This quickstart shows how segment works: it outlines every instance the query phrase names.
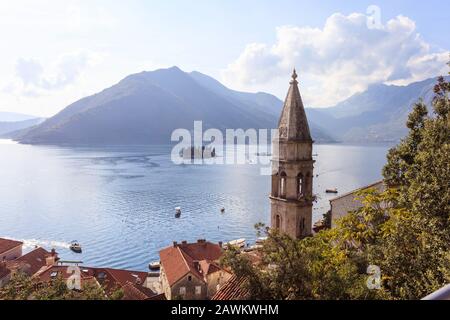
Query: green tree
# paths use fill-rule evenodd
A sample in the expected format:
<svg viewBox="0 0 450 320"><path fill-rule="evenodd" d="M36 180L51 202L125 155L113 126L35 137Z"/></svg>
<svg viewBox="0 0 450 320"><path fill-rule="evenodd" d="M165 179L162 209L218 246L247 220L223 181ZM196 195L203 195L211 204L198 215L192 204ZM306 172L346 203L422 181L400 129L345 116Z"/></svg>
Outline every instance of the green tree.
<svg viewBox="0 0 450 320"><path fill-rule="evenodd" d="M66 281L59 277L49 282L39 282L22 273L18 273L13 276L11 280L4 288L0 289L0 300L104 300L108 299L103 288L95 281L89 282L84 282L82 290L70 290L67 286ZM116 298L116 295L111 296Z"/></svg>

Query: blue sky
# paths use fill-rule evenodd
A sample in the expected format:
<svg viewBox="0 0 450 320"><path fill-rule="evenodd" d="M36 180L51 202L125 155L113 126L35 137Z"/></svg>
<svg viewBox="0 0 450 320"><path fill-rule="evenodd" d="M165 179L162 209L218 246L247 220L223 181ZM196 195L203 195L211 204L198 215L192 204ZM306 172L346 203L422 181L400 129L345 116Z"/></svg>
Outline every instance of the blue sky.
<svg viewBox="0 0 450 320"><path fill-rule="evenodd" d="M18 0L14 2L5 0L0 5L0 38L3 42L0 58L0 111L11 111L46 116L51 116L75 100L109 87L130 73L176 65L186 71L196 70L211 75L231 88L249 91L265 91L284 97L292 67L297 67L300 76L301 90L307 106L320 107L331 105L342 100L374 83L405 84L445 72L445 65L450 47L450 1L288 1L244 0L151 1L135 0L126 2L93 0L89 1ZM368 29L366 21L374 17L373 12L366 12L370 4L379 7L380 19L375 29Z"/></svg>

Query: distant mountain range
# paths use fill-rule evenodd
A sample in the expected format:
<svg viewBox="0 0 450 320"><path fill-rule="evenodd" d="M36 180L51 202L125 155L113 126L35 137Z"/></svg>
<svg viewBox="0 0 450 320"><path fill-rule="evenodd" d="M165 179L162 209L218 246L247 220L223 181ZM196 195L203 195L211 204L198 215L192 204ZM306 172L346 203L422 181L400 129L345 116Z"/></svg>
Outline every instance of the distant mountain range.
<svg viewBox="0 0 450 320"><path fill-rule="evenodd" d="M82 99L70 105L56 115L37 126L16 134L15 139L23 143L40 144L169 144L172 132L178 128L193 129L194 120L203 120L203 129L214 128L222 130L229 128L237 129L260 128L275 128L282 105L281 101L272 95L261 93L252 94L234 91L225 87L215 80L198 72L186 73L176 67L130 75L117 84L94 95ZM316 129L316 138L325 142L333 139Z"/></svg>
<svg viewBox="0 0 450 320"><path fill-rule="evenodd" d="M415 102L422 98L429 107L434 95L433 90L437 78L433 78L422 81L413 83L406 86L400 86L379 84L370 86L366 91L356 94L332 107L328 108L312 109L307 109L308 120L323 126L332 137L338 141L351 142L386 142L397 141L407 134L407 130L405 124L408 116ZM450 81L450 76L445 78Z"/></svg>
<svg viewBox="0 0 450 320"><path fill-rule="evenodd" d="M198 72L186 73L176 67L172 68L134 74L127 77L117 84L94 95L82 99L68 106L56 115L33 127L14 132L12 137L21 143L40 144L169 144L172 131L178 128L192 129L195 120L203 120L203 130L210 128L226 129L276 128L283 102L276 97L266 93L248 93L231 90L213 78ZM318 142L351 141L385 141L398 140L404 133L404 122L413 102L422 96L426 99L431 99L434 78L403 87L380 85L370 87L367 91L353 96L333 107L322 109L306 109L313 138Z"/></svg>
<svg viewBox="0 0 450 320"><path fill-rule="evenodd" d="M43 122L46 119L28 115L18 113L6 112L0 112L0 138L8 135L14 132L35 126Z"/></svg>
<svg viewBox="0 0 450 320"><path fill-rule="evenodd" d="M18 113L10 112L4 112L0 111L0 122L15 122L28 120L37 118L39 118L35 116Z"/></svg>

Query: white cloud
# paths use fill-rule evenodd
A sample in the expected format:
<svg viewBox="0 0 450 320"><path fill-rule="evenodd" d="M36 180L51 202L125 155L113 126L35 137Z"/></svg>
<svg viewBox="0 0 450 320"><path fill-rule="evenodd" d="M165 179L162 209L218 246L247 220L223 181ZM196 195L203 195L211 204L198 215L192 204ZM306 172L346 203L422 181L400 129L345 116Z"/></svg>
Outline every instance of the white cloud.
<svg viewBox="0 0 450 320"><path fill-rule="evenodd" d="M79 77L85 69L99 62L102 59L100 54L84 50L80 50L70 53L64 54L59 57L51 64L45 67L37 60L32 58L19 58L16 63L15 69L17 78L5 87L4 91L14 92L16 95L31 96L37 96L48 91L60 90L76 82Z"/></svg>
<svg viewBox="0 0 450 320"><path fill-rule="evenodd" d="M417 33L415 23L408 17L398 16L376 29L368 29L367 24L367 16L359 13L354 13L346 16L336 12L328 18L323 28L288 26L277 27L277 40L273 45L257 43L249 44L237 59L222 72L223 80L233 87L250 90L263 87L271 92L270 85L279 84L281 76L284 80L284 87L292 67L296 66L304 85L302 90L306 103L311 106L329 106L367 88L370 84L383 82L397 84L405 84L440 74L446 72L446 62L449 56L444 50L435 50Z"/></svg>

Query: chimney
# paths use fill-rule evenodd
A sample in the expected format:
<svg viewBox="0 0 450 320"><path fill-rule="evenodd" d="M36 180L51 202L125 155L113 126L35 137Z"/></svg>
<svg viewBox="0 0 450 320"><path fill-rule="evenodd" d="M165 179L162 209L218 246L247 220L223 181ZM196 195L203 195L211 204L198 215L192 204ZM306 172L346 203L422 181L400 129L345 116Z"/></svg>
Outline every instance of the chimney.
<svg viewBox="0 0 450 320"><path fill-rule="evenodd" d="M55 257L56 256L50 256L52 255L46 257L46 265L49 266L55 265L56 262Z"/></svg>
<svg viewBox="0 0 450 320"><path fill-rule="evenodd" d="M206 243L206 239L198 239L197 242L200 243Z"/></svg>
<svg viewBox="0 0 450 320"><path fill-rule="evenodd" d="M223 242L221 241L219 241L218 244L221 249L223 246Z"/></svg>
<svg viewBox="0 0 450 320"><path fill-rule="evenodd" d="M177 241L173 241L173 247L177 247L178 244Z"/></svg>
<svg viewBox="0 0 450 320"><path fill-rule="evenodd" d="M187 245L187 241L185 239L183 242L182 240L182 245Z"/></svg>

